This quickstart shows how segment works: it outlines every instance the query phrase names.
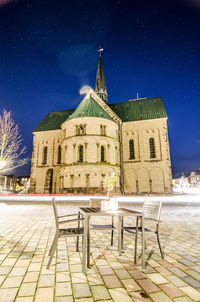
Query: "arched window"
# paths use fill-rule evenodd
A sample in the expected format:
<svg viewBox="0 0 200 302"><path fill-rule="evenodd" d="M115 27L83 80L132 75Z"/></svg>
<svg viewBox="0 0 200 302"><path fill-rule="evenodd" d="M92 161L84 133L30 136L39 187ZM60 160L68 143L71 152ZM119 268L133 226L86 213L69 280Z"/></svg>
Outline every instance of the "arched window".
<svg viewBox="0 0 200 302"><path fill-rule="evenodd" d="M105 150L104 146L101 146L101 162L105 162Z"/></svg>
<svg viewBox="0 0 200 302"><path fill-rule="evenodd" d="M79 162L83 162L83 145L79 145L78 150L78 160Z"/></svg>
<svg viewBox="0 0 200 302"><path fill-rule="evenodd" d="M42 164L47 164L47 153L48 149L46 145L43 149L43 160Z"/></svg>
<svg viewBox="0 0 200 302"><path fill-rule="evenodd" d="M61 164L62 150L61 146L59 144L58 149L58 151L57 164Z"/></svg>
<svg viewBox="0 0 200 302"><path fill-rule="evenodd" d="M134 144L134 140L132 139L130 140L129 141L129 151L130 159L135 159Z"/></svg>
<svg viewBox="0 0 200 302"><path fill-rule="evenodd" d="M150 154L150 158L155 158L156 157L155 150L155 143L154 138L150 138L149 141L149 146Z"/></svg>

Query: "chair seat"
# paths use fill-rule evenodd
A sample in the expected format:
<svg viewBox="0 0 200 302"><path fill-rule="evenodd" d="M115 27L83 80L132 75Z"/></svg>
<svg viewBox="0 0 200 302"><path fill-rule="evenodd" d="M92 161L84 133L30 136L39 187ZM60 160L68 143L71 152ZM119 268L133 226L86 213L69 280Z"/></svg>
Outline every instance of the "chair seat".
<svg viewBox="0 0 200 302"><path fill-rule="evenodd" d="M130 226L128 227L124 227L124 230L131 233L136 233L136 227L134 226ZM147 228L144 228L144 231L147 232L152 232L157 233L155 231ZM142 227L138 227L138 232L142 232Z"/></svg>
<svg viewBox="0 0 200 302"><path fill-rule="evenodd" d="M111 225L98 225L92 224L90 225L92 228L105 229L115 229L115 227Z"/></svg>
<svg viewBox="0 0 200 302"><path fill-rule="evenodd" d="M62 235L83 235L84 233L84 228L80 227L82 228L71 228L63 229L59 229L59 234Z"/></svg>

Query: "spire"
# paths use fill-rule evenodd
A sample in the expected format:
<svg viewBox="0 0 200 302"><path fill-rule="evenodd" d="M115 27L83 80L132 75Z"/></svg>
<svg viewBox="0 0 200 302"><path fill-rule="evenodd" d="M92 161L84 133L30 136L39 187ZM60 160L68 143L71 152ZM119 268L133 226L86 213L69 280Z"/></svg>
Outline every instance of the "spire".
<svg viewBox="0 0 200 302"><path fill-rule="evenodd" d="M101 53L103 50L103 48L99 47L99 51L98 49L99 55L99 60L98 65L96 78L95 91L100 98L102 98L107 104L107 91L105 81L103 69L101 57Z"/></svg>

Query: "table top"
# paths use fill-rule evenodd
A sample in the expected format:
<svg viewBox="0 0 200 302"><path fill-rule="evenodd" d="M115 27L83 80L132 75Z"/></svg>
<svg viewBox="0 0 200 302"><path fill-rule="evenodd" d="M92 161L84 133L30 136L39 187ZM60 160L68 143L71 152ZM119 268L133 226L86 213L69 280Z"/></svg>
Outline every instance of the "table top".
<svg viewBox="0 0 200 302"><path fill-rule="evenodd" d="M85 216L137 216L142 217L143 213L138 211L122 208L120 208L116 210L101 210L100 208L88 207L80 207L79 209L81 213Z"/></svg>

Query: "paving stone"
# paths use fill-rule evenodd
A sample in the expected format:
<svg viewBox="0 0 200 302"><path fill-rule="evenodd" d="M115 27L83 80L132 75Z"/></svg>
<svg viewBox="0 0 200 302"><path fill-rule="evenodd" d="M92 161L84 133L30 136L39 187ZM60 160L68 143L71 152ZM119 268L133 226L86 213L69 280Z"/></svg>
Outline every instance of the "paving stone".
<svg viewBox="0 0 200 302"><path fill-rule="evenodd" d="M36 283L25 283L23 284L22 284L18 294L18 296L34 296L36 288Z"/></svg>
<svg viewBox="0 0 200 302"><path fill-rule="evenodd" d="M172 298L184 296L183 292L181 291L176 287L172 284L161 284L160 287L170 298Z"/></svg>
<svg viewBox="0 0 200 302"><path fill-rule="evenodd" d="M103 277L104 281L107 287L107 288L111 288L122 287L122 285L120 281L119 280L116 275L106 275L104 276Z"/></svg>
<svg viewBox="0 0 200 302"><path fill-rule="evenodd" d="M188 276L181 278L191 286L195 288L199 288L200 290L200 282L196 280L192 277L190 276Z"/></svg>
<svg viewBox="0 0 200 302"><path fill-rule="evenodd" d="M183 272L183 271L176 267L172 267L174 268L169 268L169 272L170 270L171 272L179 277L183 277L187 276L186 273Z"/></svg>
<svg viewBox="0 0 200 302"><path fill-rule="evenodd" d="M200 281L200 273L196 272L198 271L191 270L187 270L187 274L191 275L192 277L198 281Z"/></svg>
<svg viewBox="0 0 200 302"><path fill-rule="evenodd" d="M13 302L15 299L18 289L19 288L14 288L4 289L0 288L0 302Z"/></svg>
<svg viewBox="0 0 200 302"><path fill-rule="evenodd" d="M134 302L151 302L150 298L143 292L131 292L129 293L134 300Z"/></svg>
<svg viewBox="0 0 200 302"><path fill-rule="evenodd" d="M192 299L195 301L200 301L200 292L190 286L185 286L187 287L181 287L180 289L184 292Z"/></svg>
<svg viewBox="0 0 200 302"><path fill-rule="evenodd" d="M186 259L181 259L178 261L186 265L187 266L193 266L197 264Z"/></svg>
<svg viewBox="0 0 200 302"><path fill-rule="evenodd" d="M165 293L161 292L156 292L158 293L154 293L150 294L150 298L151 297L153 301L158 302L168 302L172 301Z"/></svg>
<svg viewBox="0 0 200 302"><path fill-rule="evenodd" d="M159 289L151 280L147 279L143 279L141 280L137 280L137 281L141 287L145 290L146 293L151 293L160 291L159 290Z"/></svg>
<svg viewBox="0 0 200 302"><path fill-rule="evenodd" d="M23 281L24 282L37 282L39 276L39 272L27 272Z"/></svg>
<svg viewBox="0 0 200 302"><path fill-rule="evenodd" d="M90 285L99 285L103 284L103 279L102 279L100 274L90 274L86 277L88 277L88 281Z"/></svg>
<svg viewBox="0 0 200 302"><path fill-rule="evenodd" d="M132 302L132 300L124 288L116 288L114 289L109 289L110 294L114 302Z"/></svg>
<svg viewBox="0 0 200 302"><path fill-rule="evenodd" d="M127 270L123 269L118 269L120 270L115 270L115 272L117 275L119 279L126 279L131 278L131 276Z"/></svg>
<svg viewBox="0 0 200 302"><path fill-rule="evenodd" d="M72 282L73 283L86 283L87 281L85 274L81 273L73 273L71 274Z"/></svg>
<svg viewBox="0 0 200 302"><path fill-rule="evenodd" d="M53 275L40 275L38 286L39 287L47 287L52 286L50 287L54 286L55 280L55 276Z"/></svg>
<svg viewBox="0 0 200 302"><path fill-rule="evenodd" d="M9 274L10 270L11 272L12 266L0 266L0 275L5 275Z"/></svg>
<svg viewBox="0 0 200 302"><path fill-rule="evenodd" d="M200 265L196 265L191 268L193 269L200 273Z"/></svg>
<svg viewBox="0 0 200 302"><path fill-rule="evenodd" d="M180 298L175 298L174 301L177 302L192 302L192 300L188 297L178 297Z"/></svg>
<svg viewBox="0 0 200 302"><path fill-rule="evenodd" d="M1 275L0 278L0 287L7 276L5 275Z"/></svg>
<svg viewBox="0 0 200 302"><path fill-rule="evenodd" d="M10 273L10 276L20 276L25 275L27 268L25 267L14 267Z"/></svg>
<svg viewBox="0 0 200 302"><path fill-rule="evenodd" d="M73 286L74 294L75 298L87 297L91 297L91 294L88 284L84 283L86 284L82 283L84 284L73 284Z"/></svg>
<svg viewBox="0 0 200 302"><path fill-rule="evenodd" d="M161 284L168 283L168 280L162 276L162 275L158 273L153 273L155 274L148 274L148 276L153 282L157 284Z"/></svg>
<svg viewBox="0 0 200 302"><path fill-rule="evenodd" d="M56 283L56 296L63 296L72 295L72 291L71 284L70 282L58 282L60 283Z"/></svg>
<svg viewBox="0 0 200 302"><path fill-rule="evenodd" d="M135 280L131 279L123 279L125 280L121 280L123 284L128 292L132 291L136 291L141 290L141 287L137 284Z"/></svg>
<svg viewBox="0 0 200 302"><path fill-rule="evenodd" d="M136 279L136 280L145 278L145 275L139 270L130 270L129 272L134 279Z"/></svg>
<svg viewBox="0 0 200 302"><path fill-rule="evenodd" d="M75 302L92 302L95 300L92 298L84 298L80 299L75 299ZM113 302L110 300L106 300L106 302L110 302L108 301ZM97 302L102 302L100 300Z"/></svg>
<svg viewBox="0 0 200 302"><path fill-rule="evenodd" d="M100 265L99 270L102 275L113 275L114 273L114 272L111 267L107 266L101 266Z"/></svg>
<svg viewBox="0 0 200 302"><path fill-rule="evenodd" d="M68 272L59 272L57 273L56 274L56 282L65 282L70 281L70 277Z"/></svg>
<svg viewBox="0 0 200 302"><path fill-rule="evenodd" d="M168 276L166 276L167 279L176 286L178 287L187 286L187 283L183 281L183 280L176 276L172 275Z"/></svg>
<svg viewBox="0 0 200 302"><path fill-rule="evenodd" d="M73 301L73 296L65 296L61 297L57 297L55 298L55 302L73 302L74 300Z"/></svg>
<svg viewBox="0 0 200 302"><path fill-rule="evenodd" d="M7 277L2 286L2 288L11 288L15 287L13 288L19 287L22 281L23 277L24 276L19 276L17 277Z"/></svg>
<svg viewBox="0 0 200 302"><path fill-rule="evenodd" d="M93 296L94 296L94 300L105 300L110 298L110 295L107 289L103 286L92 286L91 288Z"/></svg>
<svg viewBox="0 0 200 302"><path fill-rule="evenodd" d="M15 301L16 302L32 302L34 297L17 297Z"/></svg>
<svg viewBox="0 0 200 302"><path fill-rule="evenodd" d="M53 298L54 288L52 287L48 287L46 288L38 288L36 292L35 301L33 302L45 302L43 301L53 302Z"/></svg>

